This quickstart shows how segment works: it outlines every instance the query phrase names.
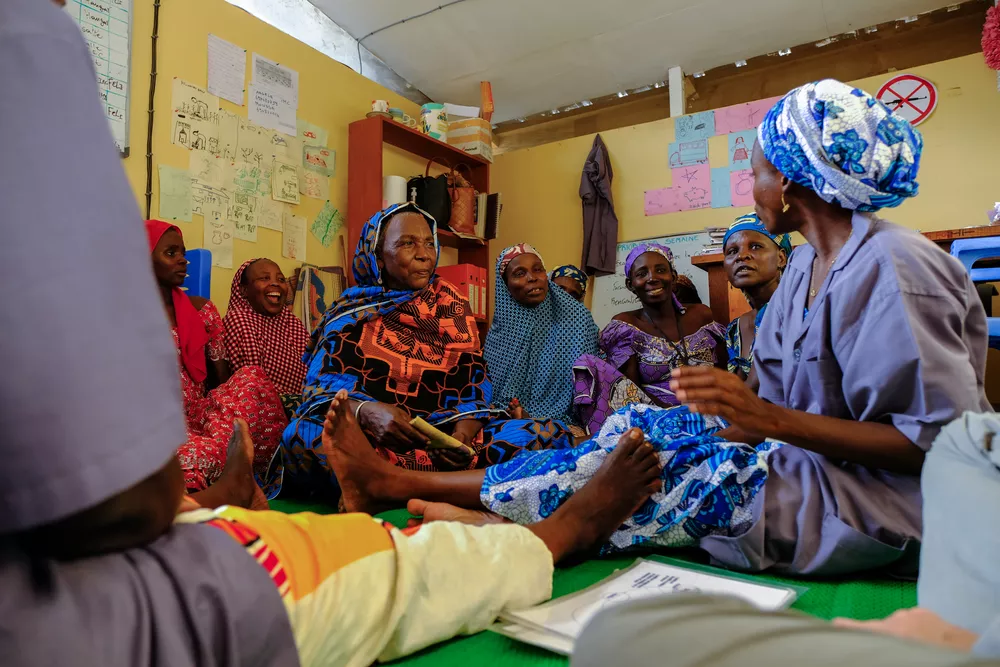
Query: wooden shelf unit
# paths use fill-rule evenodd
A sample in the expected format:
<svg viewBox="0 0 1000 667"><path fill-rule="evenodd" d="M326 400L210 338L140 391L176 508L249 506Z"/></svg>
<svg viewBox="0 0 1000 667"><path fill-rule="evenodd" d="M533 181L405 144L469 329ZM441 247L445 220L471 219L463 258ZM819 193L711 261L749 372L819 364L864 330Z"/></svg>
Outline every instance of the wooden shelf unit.
<svg viewBox="0 0 1000 667"><path fill-rule="evenodd" d="M383 117L372 117L350 123L349 130L348 170L348 252L353 253L357 245L362 227L370 217L382 208L383 144L389 144L426 160L442 159L452 166L463 163L469 166L469 179L476 191L489 193L490 162L476 155L470 154L399 123ZM439 244L458 250L458 264L468 263L487 269L489 261L489 244L486 240L462 238L450 231L438 229ZM477 319L482 329L486 321ZM353 274L348 278L353 285Z"/></svg>

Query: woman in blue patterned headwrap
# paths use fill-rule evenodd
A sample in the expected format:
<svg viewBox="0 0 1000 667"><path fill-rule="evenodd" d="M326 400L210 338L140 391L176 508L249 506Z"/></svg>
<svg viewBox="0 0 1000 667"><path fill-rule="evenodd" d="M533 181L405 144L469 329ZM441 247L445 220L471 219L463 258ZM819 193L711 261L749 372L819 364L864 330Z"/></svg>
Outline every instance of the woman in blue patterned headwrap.
<svg viewBox="0 0 1000 667"><path fill-rule="evenodd" d="M334 498L340 489L320 450L322 425L332 397L341 389L349 390L352 410L379 454L399 467L421 470L453 470L480 467L506 460L523 448L541 448L571 442L571 436L561 422L507 419L505 409L494 407L494 390L482 356L477 326L466 300L451 284L434 275L439 253L435 219L411 203L394 205L376 214L363 226L353 262L355 286L347 289L331 307L313 333L306 361L308 366L303 401L283 435L281 448L284 482ZM427 437L409 423L418 416L466 445L461 449L433 450ZM273 497L278 474L272 473L268 490Z"/></svg>
<svg viewBox="0 0 1000 667"><path fill-rule="evenodd" d="M776 290L792 249L789 234L771 234L754 212L738 217L726 232L723 241L724 263L730 284L744 292L751 307L750 311L733 320L728 326L726 338L729 359L728 370L749 382L756 389L756 375L752 372L753 343L764 317L768 302Z"/></svg>
<svg viewBox="0 0 1000 667"><path fill-rule="evenodd" d="M829 575L878 567L910 576L916 571L922 531L920 473L926 452L944 426L967 411L991 411L983 389L987 342L986 317L976 292L963 266L920 234L872 215L918 194L917 176L923 143L919 132L869 94L838 81L824 80L788 92L764 117L752 155L755 209L770 234L801 233L808 243L793 252L754 341L754 367L760 383L757 395L735 375L711 369L683 368L671 381L679 398L693 410L722 417L733 425L723 435L751 443L767 437L787 443L770 454L763 501L755 504L753 526L736 539L705 538L699 545L722 563L742 568Z"/></svg>
<svg viewBox="0 0 1000 667"><path fill-rule="evenodd" d="M553 283L560 287L578 301L583 302L587 291L588 283L588 276L584 272L574 265L565 265L555 268L549 276Z"/></svg>
<svg viewBox="0 0 1000 667"><path fill-rule="evenodd" d="M518 244L501 251L496 264L494 315L484 349L497 403L504 406L515 399L524 412L534 417L558 419L570 423L574 421L570 415L573 395L573 363L581 354L596 354L598 329L589 310L562 289L551 285L539 252L527 244Z"/></svg>

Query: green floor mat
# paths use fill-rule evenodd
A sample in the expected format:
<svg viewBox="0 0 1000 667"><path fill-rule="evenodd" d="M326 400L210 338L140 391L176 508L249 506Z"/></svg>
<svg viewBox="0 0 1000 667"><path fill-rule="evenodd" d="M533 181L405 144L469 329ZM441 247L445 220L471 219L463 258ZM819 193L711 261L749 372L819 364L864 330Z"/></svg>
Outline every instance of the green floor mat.
<svg viewBox="0 0 1000 667"><path fill-rule="evenodd" d="M766 575L747 576L755 580L792 584L809 589L796 601L792 608L822 619L829 619L841 616L859 619L883 618L898 609L916 605L916 585L912 582L904 582L882 578L853 578L846 580L791 579ZM394 665L447 667L486 664L496 667L511 665L528 666L565 666L568 660L547 651L522 644L490 632L483 632L473 636L454 639L394 663ZM552 594L557 597L582 589L632 563L636 555L625 557L590 560L555 569ZM271 502L272 509L284 512L310 511L322 514L332 513L332 508L321 504L277 500ZM403 528L410 515L404 510L393 510L377 516ZM700 552L683 552L669 551L670 557L697 563L703 562Z"/></svg>

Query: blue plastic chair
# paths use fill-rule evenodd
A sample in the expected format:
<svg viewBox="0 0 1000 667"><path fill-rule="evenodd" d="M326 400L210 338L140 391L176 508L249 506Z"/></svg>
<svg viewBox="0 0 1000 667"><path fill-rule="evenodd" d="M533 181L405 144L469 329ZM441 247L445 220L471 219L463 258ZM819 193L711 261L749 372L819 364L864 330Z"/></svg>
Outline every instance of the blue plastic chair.
<svg viewBox="0 0 1000 667"><path fill-rule="evenodd" d="M190 295L198 296L206 299L210 299L211 287L211 277L212 261L211 252L205 249L186 250L185 257L188 261L187 276L181 287Z"/></svg>
<svg viewBox="0 0 1000 667"><path fill-rule="evenodd" d="M976 261L987 259L1000 259L1000 237L985 237L981 238L958 239L952 242L950 254L959 260L969 273L973 283L1000 281L1000 267L994 268L972 268ZM988 321L989 346L1000 350L1000 317L990 317Z"/></svg>

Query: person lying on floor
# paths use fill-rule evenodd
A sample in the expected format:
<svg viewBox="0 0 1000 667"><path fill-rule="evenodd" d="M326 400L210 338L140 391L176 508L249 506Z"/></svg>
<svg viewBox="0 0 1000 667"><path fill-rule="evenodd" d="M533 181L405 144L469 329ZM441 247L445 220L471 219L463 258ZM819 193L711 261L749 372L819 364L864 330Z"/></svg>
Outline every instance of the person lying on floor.
<svg viewBox="0 0 1000 667"><path fill-rule="evenodd" d="M573 411L573 364L580 355L598 353L598 329L589 310L576 298L551 283L539 252L529 244L523 243L503 249L496 260L494 313L484 348L484 355L494 390L494 400L500 405L510 405L523 417L552 418L570 426L577 426ZM584 434L583 429L573 429L576 435Z"/></svg>
<svg viewBox="0 0 1000 667"><path fill-rule="evenodd" d="M728 229L723 240L724 263L730 284L743 292L752 309L730 322L727 329L726 342L729 357L728 370L747 382L755 391L759 383L753 370L753 344L764 317L768 303L775 292L792 250L789 234L773 234L768 231L755 212L738 217Z"/></svg>
<svg viewBox="0 0 1000 667"><path fill-rule="evenodd" d="M866 92L827 79L792 90L765 116L753 153L756 211L771 234L800 231L811 244L795 250L753 345L760 386L760 398L736 375L710 367L682 366L672 371L671 389L699 415L635 405L609 419L598 438L579 447L551 452L527 452L487 470L440 477L368 467L354 475L361 506L400 505L413 498L494 512L522 524L536 521L574 492L614 445L613 433L638 425L659 451L667 490L654 496L612 538L606 549L642 544L673 546L672 534L653 526L671 526L683 544L695 544L721 565L739 570L831 575L883 567L900 576L916 575L921 535L920 470L925 453L941 428L965 412L990 410L983 387L987 341L986 318L975 289L962 265L917 233L860 212L898 204L917 193L916 178L922 144L920 134ZM427 516L459 516L455 509L420 503L413 507ZM716 455L725 452L743 462L744 470L723 463ZM696 421L700 414L721 416L731 426L720 432L714 418ZM843 164L846 151L863 161ZM844 131L858 138L843 145Z"/></svg>
<svg viewBox="0 0 1000 667"><path fill-rule="evenodd" d="M483 629L502 608L535 604L550 595L553 560L600 542L659 484L656 458L639 433L630 432L590 486L543 523L531 527L442 524L402 532L364 515L322 517L227 509L186 513L173 524L186 484L175 450L186 438L184 407L177 376L177 354L152 273L137 209L95 89L93 63L78 27L54 4L32 0L0 2L0 85L20 91L16 99L0 98L0 164L0 220L31 220L31 224L6 226L7 237L0 247L0 277L12 284L45 265L21 307L0 312L0 396L4 404L0 438L0 655L10 664L119 667L213 665L364 665L397 657L459 633ZM325 418L325 441L363 437L342 393ZM39 138L63 151L62 165L72 174L55 197L41 195L51 151L38 150ZM103 298L82 301L69 282L95 289ZM253 446L245 429L239 428L244 453Z"/></svg>
<svg viewBox="0 0 1000 667"><path fill-rule="evenodd" d="M1000 449L993 444L1000 431L1000 421L995 414L967 413L943 428L927 454L922 473L923 507L923 537L918 584L918 607L899 611L882 620L866 621L839 619L830 624L795 613L770 614L757 611L744 602L700 596L674 597L627 602L595 617L580 634L571 663L573 667L596 667L613 663L625 667L651 664L668 649L674 666L803 665L802 655L808 650L808 664L834 667L850 661L894 667L972 665L969 651L977 656L1000 658L1000 586L995 561L1000 539L994 525L996 508L1000 507ZM997 660L975 664L1000 664Z"/></svg>
<svg viewBox="0 0 1000 667"><path fill-rule="evenodd" d="M477 468L507 460L523 449L540 449L572 441L572 433L558 420L510 419L506 411L494 406L494 390L481 349L477 326L466 300L454 286L435 275L439 252L436 221L413 203L393 205L373 215L362 229L353 261L354 287L348 288L328 310L313 333L304 396L282 438L281 464L268 479L268 495L273 498L281 489L314 494L335 503L340 494L338 483L320 449L323 420L333 395L341 388L349 390L353 413L379 454L401 468L424 470L449 470ZM463 443L460 449L432 449L430 439L409 423L418 416Z"/></svg>

